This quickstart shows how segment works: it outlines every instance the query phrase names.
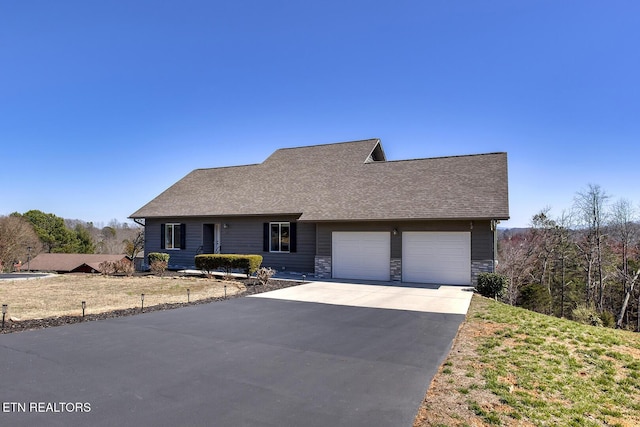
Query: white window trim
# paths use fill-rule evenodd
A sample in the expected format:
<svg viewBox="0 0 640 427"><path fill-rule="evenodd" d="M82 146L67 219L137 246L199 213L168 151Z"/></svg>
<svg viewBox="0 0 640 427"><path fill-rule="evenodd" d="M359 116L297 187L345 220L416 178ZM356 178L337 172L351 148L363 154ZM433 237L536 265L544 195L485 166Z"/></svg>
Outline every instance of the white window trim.
<svg viewBox="0 0 640 427"><path fill-rule="evenodd" d="M165 240L164 244L166 250L177 251L181 249L180 246L180 242L179 240L177 245L176 246L175 237L175 229L177 228L179 233L181 228L181 223L166 223L165 226ZM169 226L171 226L173 230L172 231L171 235L172 239L171 246L170 248L167 241L167 235Z"/></svg>
<svg viewBox="0 0 640 427"><path fill-rule="evenodd" d="M280 245L281 247L282 235L282 225L285 225L289 227L289 237L291 240L291 229L290 222L284 221L278 222L269 222L269 252L274 253L290 253L291 244L289 242L289 250L284 251L280 250L274 250L272 246L271 229L273 225L279 225L279 232L278 230L279 238Z"/></svg>

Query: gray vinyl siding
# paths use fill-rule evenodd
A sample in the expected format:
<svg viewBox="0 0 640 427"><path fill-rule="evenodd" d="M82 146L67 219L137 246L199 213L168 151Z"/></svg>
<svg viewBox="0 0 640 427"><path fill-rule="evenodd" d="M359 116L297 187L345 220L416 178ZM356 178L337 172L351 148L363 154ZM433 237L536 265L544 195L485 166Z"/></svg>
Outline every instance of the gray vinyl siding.
<svg viewBox="0 0 640 427"><path fill-rule="evenodd" d="M494 231L491 230L491 221L475 221L472 233L471 250L472 256L472 260L490 260L494 259Z"/></svg>
<svg viewBox="0 0 640 427"><path fill-rule="evenodd" d="M280 271L284 270L302 273L310 273L314 271L315 255L331 256L331 240L333 231L382 231L391 233L391 258L402 258L402 231L471 231L471 260L490 260L494 258L494 233L491 229L489 221L392 221L356 222L327 222L317 223L297 222L297 251L293 253L272 253L263 251L263 226L265 222L296 221L296 216L260 217L204 217L180 219L147 219L145 230L145 261L149 252L165 252L170 254L170 267L175 269L195 268L195 254L209 251L203 251L204 224L221 224L221 253L258 254L263 255L263 266L271 267ZM163 223L184 223L186 227L186 248L178 250L161 249L160 238L160 228ZM393 229L398 230L398 235L393 235Z"/></svg>
<svg viewBox="0 0 640 427"><path fill-rule="evenodd" d="M263 256L263 266L273 268L280 271L284 270L302 273L309 273L314 271L315 248L315 224L301 222L297 223L297 252L285 253L263 252L263 224L271 222L294 222L297 217L277 216L279 217L243 218L235 218L227 220L228 228L222 229L221 242L221 253L255 253Z"/></svg>
<svg viewBox="0 0 640 427"><path fill-rule="evenodd" d="M402 258L402 232L409 231L471 231L471 260L478 260L493 259L493 233L490 228L490 221L470 221L419 221L357 222L339 223L335 222L317 223L317 254L321 256L331 256L332 241L332 231L378 231L391 233L391 258ZM398 231L397 235L392 234L394 229Z"/></svg>
<svg viewBox="0 0 640 427"><path fill-rule="evenodd" d="M211 251L203 249L212 247L203 240L210 233L205 233L204 228L205 224L220 224L220 253L249 254L258 254L263 256L263 266L283 270L305 273L313 272L314 268L316 230L314 223L297 223L297 251L290 253L272 253L263 251L263 224L270 222L295 222L296 216L279 216L275 217L215 217L147 219L145 229L145 260L149 252L165 252L170 254L170 269L195 268L195 254ZM161 225L166 223L182 223L186 225L186 248L178 250L161 249L160 235Z"/></svg>
<svg viewBox="0 0 640 427"><path fill-rule="evenodd" d="M195 268L195 257L202 243L202 222L196 219L183 219L166 218L162 219L147 219L145 223L145 263L149 262L147 258L150 252L163 252L169 254L169 267L172 269L178 269ZM162 249L161 244L161 225L167 223L176 223L185 224L185 249Z"/></svg>

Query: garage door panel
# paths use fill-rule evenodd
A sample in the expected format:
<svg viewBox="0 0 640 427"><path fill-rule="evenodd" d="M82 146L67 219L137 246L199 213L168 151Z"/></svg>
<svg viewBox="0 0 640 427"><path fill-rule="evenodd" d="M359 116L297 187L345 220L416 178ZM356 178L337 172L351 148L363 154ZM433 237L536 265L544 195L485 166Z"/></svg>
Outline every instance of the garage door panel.
<svg viewBox="0 0 640 427"><path fill-rule="evenodd" d="M332 232L332 266L334 278L374 280L382 280L386 281L390 279L390 233L386 232Z"/></svg>
<svg viewBox="0 0 640 427"><path fill-rule="evenodd" d="M470 232L404 232L402 236L403 241L402 248L402 258L403 280L409 282L470 285L471 255Z"/></svg>

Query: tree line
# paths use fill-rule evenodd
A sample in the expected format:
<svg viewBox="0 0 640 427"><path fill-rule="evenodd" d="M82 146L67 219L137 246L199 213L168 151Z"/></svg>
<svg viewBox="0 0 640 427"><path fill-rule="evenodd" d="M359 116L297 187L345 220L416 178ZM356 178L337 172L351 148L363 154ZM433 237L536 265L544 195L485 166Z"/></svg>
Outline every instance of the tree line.
<svg viewBox="0 0 640 427"><path fill-rule="evenodd" d="M498 263L497 272L507 277L508 285L503 298L507 303L543 313L587 322L592 324L631 329L640 331L640 290L637 284L640 274L640 218L637 210L628 199L613 200L600 186L591 184L584 190L576 193L571 209L553 218L548 207L533 215L529 229L501 230L498 241Z"/></svg>
<svg viewBox="0 0 640 427"><path fill-rule="evenodd" d="M133 226L113 220L106 225L96 224L79 220L70 220L37 210L31 210L24 213L15 212L7 216L0 216L0 271L11 271L16 264L22 264L42 252L53 253L117 254L125 254L133 258L143 250L144 240L144 232L141 226Z"/></svg>

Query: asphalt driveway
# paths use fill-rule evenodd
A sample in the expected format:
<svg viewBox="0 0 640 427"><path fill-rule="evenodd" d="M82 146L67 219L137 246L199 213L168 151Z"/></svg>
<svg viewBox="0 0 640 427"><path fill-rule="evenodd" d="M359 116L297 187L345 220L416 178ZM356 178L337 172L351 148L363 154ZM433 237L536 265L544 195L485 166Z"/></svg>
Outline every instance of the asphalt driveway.
<svg viewBox="0 0 640 427"><path fill-rule="evenodd" d="M298 287L298 295L269 294L134 316L0 336L0 425L23 426L114 426L410 426L431 379L446 356L464 315L407 308L379 308L376 303L355 304L354 300L403 300L415 308L417 298L439 307L437 290L443 290L441 298L470 298L470 293L456 295L456 289L426 288L431 293L416 295L416 287L406 287L408 294L376 298L356 295L353 288L332 288L328 293L339 297L341 289L348 294L341 302L310 302L309 291L322 294L311 284ZM385 292L379 285L361 292ZM387 291L402 292L401 286Z"/></svg>

